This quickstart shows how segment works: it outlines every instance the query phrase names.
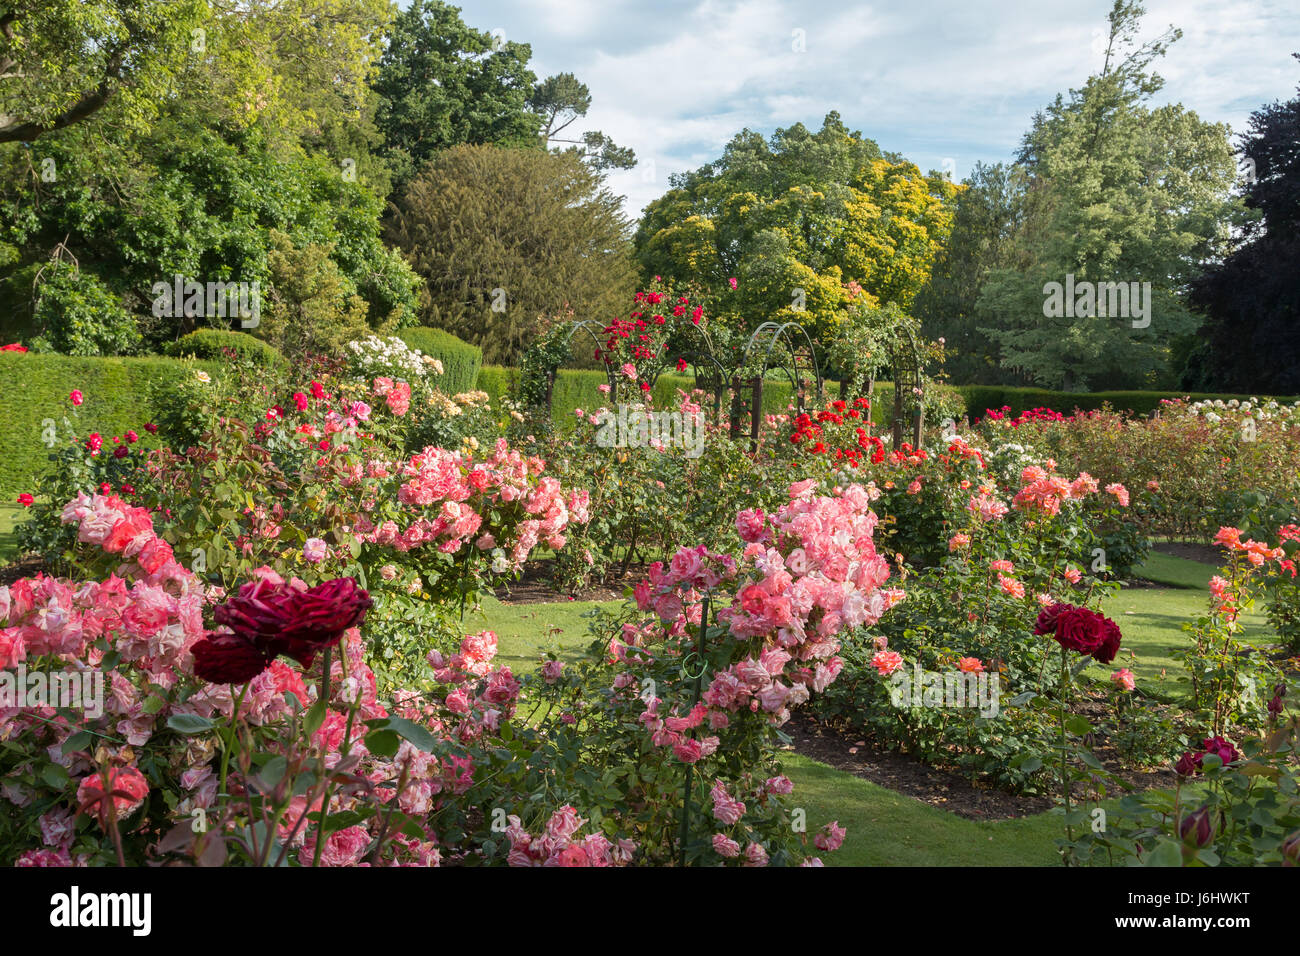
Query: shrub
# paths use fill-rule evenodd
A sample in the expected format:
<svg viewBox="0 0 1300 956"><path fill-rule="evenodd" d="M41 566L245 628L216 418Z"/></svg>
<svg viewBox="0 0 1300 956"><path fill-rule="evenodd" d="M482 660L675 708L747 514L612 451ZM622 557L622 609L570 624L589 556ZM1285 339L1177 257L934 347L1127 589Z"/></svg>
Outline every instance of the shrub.
<svg viewBox="0 0 1300 956"><path fill-rule="evenodd" d="M57 437L49 430L69 410L68 395L75 387L85 394L85 404L80 408L81 430L86 434L97 431L110 437L155 419L162 410L148 398L148 383L160 380L174 381L187 374L186 365L169 358L76 357L7 352L0 353L0 394L7 396L1 420L6 453L0 460L0 493L9 499L21 492L29 492L34 481L45 471ZM216 374L218 370L214 363L198 362L192 367Z"/></svg>
<svg viewBox="0 0 1300 956"><path fill-rule="evenodd" d="M51 350L72 355L116 355L132 352L139 346L140 338L135 322L116 295L95 275L59 264L41 276L33 323L40 333L33 345L47 345Z"/></svg>
<svg viewBox="0 0 1300 956"><path fill-rule="evenodd" d="M478 347L465 342L445 330L420 326L401 330L398 335L408 346L442 362L444 373L438 384L448 395L474 390L482 367L482 350Z"/></svg>
<svg viewBox="0 0 1300 956"><path fill-rule="evenodd" d="M269 367L279 365L284 357L271 345L243 332L219 329L200 329L184 336L165 347L164 354L171 357L187 356L205 360L223 361L226 357L226 349L233 350L239 358L260 365Z"/></svg>

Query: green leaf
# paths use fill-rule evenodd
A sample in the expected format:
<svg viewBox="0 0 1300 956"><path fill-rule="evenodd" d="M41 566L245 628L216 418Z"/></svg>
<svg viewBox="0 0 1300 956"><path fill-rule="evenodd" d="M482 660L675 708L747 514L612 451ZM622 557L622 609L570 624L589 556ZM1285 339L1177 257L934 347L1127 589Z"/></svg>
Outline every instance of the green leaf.
<svg viewBox="0 0 1300 956"><path fill-rule="evenodd" d="M1091 732L1092 727L1089 721L1085 718L1079 715L1073 715L1065 721L1066 728L1069 732L1078 736L1082 736Z"/></svg>
<svg viewBox="0 0 1300 956"><path fill-rule="evenodd" d="M83 731L74 734L66 740L62 747L62 753L65 755L78 751L86 750L94 741L94 735L88 732Z"/></svg>
<svg viewBox="0 0 1300 956"><path fill-rule="evenodd" d="M211 730L217 725L210 719L194 714L173 714L166 720L166 727L185 735L197 735Z"/></svg>
<svg viewBox="0 0 1300 956"><path fill-rule="evenodd" d="M397 732L391 729L382 729L371 732L364 737L366 748L373 754L380 757L390 758L396 755L400 745L400 738Z"/></svg>
<svg viewBox="0 0 1300 956"><path fill-rule="evenodd" d="M1162 839L1152 851L1145 856L1144 865L1155 867L1181 867L1183 863L1182 849L1179 844L1168 839Z"/></svg>
<svg viewBox="0 0 1300 956"><path fill-rule="evenodd" d="M41 774L41 778L52 787L56 789L62 789L69 783L70 779L68 772L61 766L57 764L49 764L42 769Z"/></svg>
<svg viewBox="0 0 1300 956"><path fill-rule="evenodd" d="M391 729L409 742L419 750L429 753L433 752L436 746L436 740L428 730L413 722L400 717L389 717L382 729Z"/></svg>
<svg viewBox="0 0 1300 956"><path fill-rule="evenodd" d="M312 736L322 725L326 716L327 706L326 700L322 699L316 702L307 712L304 719L304 728L308 737Z"/></svg>

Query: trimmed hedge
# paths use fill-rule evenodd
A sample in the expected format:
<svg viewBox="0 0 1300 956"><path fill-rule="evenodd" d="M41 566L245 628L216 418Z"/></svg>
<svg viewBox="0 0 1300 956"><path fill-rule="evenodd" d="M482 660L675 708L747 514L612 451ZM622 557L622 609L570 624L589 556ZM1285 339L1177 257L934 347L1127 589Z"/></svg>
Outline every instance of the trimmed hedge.
<svg viewBox="0 0 1300 956"><path fill-rule="evenodd" d="M210 374L219 374L219 364L199 361L187 366L174 359L162 357L73 357L50 354L0 352L0 436L6 452L0 459L0 494L8 501L20 493L31 490L32 481L46 469L51 451L42 440L42 420L54 419L61 444L67 438L61 419L72 411L68 396L73 389L79 389L85 397L73 420L84 435L97 431L108 437L133 428L138 430L155 415L146 398L148 381L175 378L193 368L207 369Z"/></svg>
<svg viewBox="0 0 1300 956"><path fill-rule="evenodd" d="M438 384L443 391L451 395L473 390L476 386L482 364L482 350L441 329L429 327L414 327L400 330L397 334L407 346L442 362L445 374Z"/></svg>
<svg viewBox="0 0 1300 956"><path fill-rule="evenodd" d="M1265 398L1270 396L1254 396L1243 394L1226 394L1153 391L1121 391L1082 393L1053 391L1039 389L990 386L957 386L966 400L968 415L972 418L984 416L986 410L1001 410L1003 406L1009 405L1012 416L1037 407L1044 407L1069 415L1077 408L1083 411L1097 410L1107 403L1120 412L1128 411L1136 415L1149 416L1160 408L1161 401L1167 399L1189 398L1193 401ZM1279 402L1289 402L1295 399L1278 397Z"/></svg>
<svg viewBox="0 0 1300 956"><path fill-rule="evenodd" d="M175 358L187 356L202 360L221 361L225 359L224 349L231 348L242 358L262 366L277 366L283 362L283 356L275 347L246 333L230 330L209 328L196 330L167 345L163 354Z"/></svg>
<svg viewBox="0 0 1300 956"><path fill-rule="evenodd" d="M571 420L576 409L591 410L609 402L599 390L599 386L608 380L602 370L559 369L552 395L553 418L558 424ZM476 387L489 395L494 405L507 395L520 374L518 369L499 366L484 366L479 373ZM695 385L694 376L666 373L657 378L653 391L656 406L665 407L675 402L678 389L689 392ZM768 379L763 388L763 410L768 413L784 412L793 399L793 390L787 380ZM828 402L838 396L838 383L828 381L825 385L826 398Z"/></svg>

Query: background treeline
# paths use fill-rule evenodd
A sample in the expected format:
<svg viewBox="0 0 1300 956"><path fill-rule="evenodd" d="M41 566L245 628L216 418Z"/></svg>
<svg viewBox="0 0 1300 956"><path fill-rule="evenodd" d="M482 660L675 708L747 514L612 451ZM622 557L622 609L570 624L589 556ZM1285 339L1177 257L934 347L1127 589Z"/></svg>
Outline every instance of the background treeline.
<svg viewBox="0 0 1300 956"><path fill-rule="evenodd" d="M720 340L735 344L765 320L798 320L812 335L829 376L840 377L888 338L853 328L858 322L907 326L929 343L945 340L946 373L955 383L1062 390L1207 389L1285 394L1300 391L1296 231L1300 221L1300 97L1262 107L1239 137L1178 104L1156 105L1164 83L1154 68L1180 31L1143 38L1141 4L1116 0L1108 16L1104 66L1034 115L1014 158L975 167L963 181L922 169L828 113L820 127L738 132L714 162L673 178L635 225L605 183L608 169L633 167L637 158L596 129L580 134L591 92L570 72L540 78L530 69L531 47L465 24L456 8L439 0L284 0L274 4L195 0L15 0L0 11L0 339L41 351L81 355L153 355L204 326L241 327L227 317L155 314L153 285L180 275L202 282L259 282L261 323L245 330L285 355L336 354L347 340L419 326L445 329L479 348L488 364L518 365L523 352L554 322L626 315L632 290L659 275L707 303ZM1151 283L1150 318L1044 315L1045 286L1070 275L1078 282ZM887 377L889 359L873 353L866 362Z"/></svg>

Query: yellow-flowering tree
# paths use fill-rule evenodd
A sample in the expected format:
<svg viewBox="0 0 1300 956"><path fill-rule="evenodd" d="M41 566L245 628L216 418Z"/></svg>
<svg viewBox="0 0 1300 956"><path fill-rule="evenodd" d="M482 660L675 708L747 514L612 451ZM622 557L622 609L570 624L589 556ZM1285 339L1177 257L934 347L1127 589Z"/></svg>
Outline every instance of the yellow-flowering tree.
<svg viewBox="0 0 1300 956"><path fill-rule="evenodd" d="M832 340L850 302L845 283L855 282L872 303L894 302L906 310L928 277L935 255L951 230L953 201L960 188L938 173L923 174L918 167L896 155L883 153L876 143L845 127L833 111L815 134L800 124L776 132L769 141L747 130L735 136L718 161L672 180L673 189L648 207L635 240L638 259L646 275L696 281L722 291L735 279L735 293L721 297L722 309L712 317L742 332L768 320L799 320L822 346Z"/></svg>

